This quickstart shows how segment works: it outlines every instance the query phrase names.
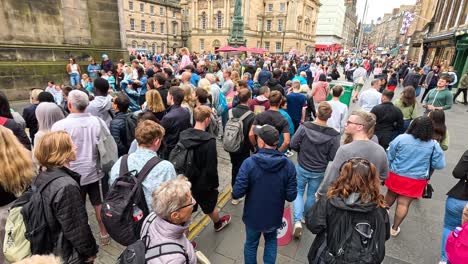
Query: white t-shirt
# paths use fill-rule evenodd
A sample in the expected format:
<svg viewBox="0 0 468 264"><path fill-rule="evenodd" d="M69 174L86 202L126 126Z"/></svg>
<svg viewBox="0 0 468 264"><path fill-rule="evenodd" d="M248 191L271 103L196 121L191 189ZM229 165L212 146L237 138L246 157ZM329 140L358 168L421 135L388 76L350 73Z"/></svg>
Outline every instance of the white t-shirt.
<svg viewBox="0 0 468 264"><path fill-rule="evenodd" d="M328 126L333 128L337 131L341 133L344 131L348 113L348 109L347 105L339 101L332 100L328 101L327 101L330 105L332 108L332 114L330 118L328 119L327 124Z"/></svg>
<svg viewBox="0 0 468 264"><path fill-rule="evenodd" d="M371 88L361 93L359 97L359 104L362 109L367 112L371 111L373 107L381 103L381 98L382 94L375 89Z"/></svg>

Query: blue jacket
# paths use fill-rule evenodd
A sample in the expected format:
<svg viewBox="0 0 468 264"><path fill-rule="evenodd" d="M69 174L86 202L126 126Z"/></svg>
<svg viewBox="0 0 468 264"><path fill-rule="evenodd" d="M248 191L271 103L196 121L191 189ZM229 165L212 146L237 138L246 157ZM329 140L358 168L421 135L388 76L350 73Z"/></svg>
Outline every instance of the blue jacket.
<svg viewBox="0 0 468 264"><path fill-rule="evenodd" d="M293 162L277 150L267 149L259 149L257 153L245 160L242 164L237 176L232 195L234 199L239 199L245 195L246 197L243 215L243 220L246 226L257 231L265 231L280 227L282 223L282 219L285 201L291 202L295 199L297 194L296 171Z"/></svg>
<svg viewBox="0 0 468 264"><path fill-rule="evenodd" d="M141 94L137 91L133 89L129 89L126 81L122 81L121 84L121 88L128 96L130 100L129 110L132 112L135 112L141 110L139 103L140 95Z"/></svg>
<svg viewBox="0 0 468 264"><path fill-rule="evenodd" d="M422 141L413 137L411 134L402 134L397 137L391 142L387 151L387 155L389 162L389 166L391 171L399 175L415 179L427 179L428 177L430 166L434 169L443 169L446 165L444 153L439 144L434 140L426 141ZM432 161L430 158L432 154Z"/></svg>

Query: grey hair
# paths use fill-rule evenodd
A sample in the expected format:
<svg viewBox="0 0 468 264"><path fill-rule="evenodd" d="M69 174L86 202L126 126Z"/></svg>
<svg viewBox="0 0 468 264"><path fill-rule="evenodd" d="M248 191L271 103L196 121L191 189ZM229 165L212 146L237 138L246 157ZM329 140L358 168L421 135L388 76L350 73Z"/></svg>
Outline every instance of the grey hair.
<svg viewBox="0 0 468 264"><path fill-rule="evenodd" d="M68 101L72 106L74 109L80 112L84 112L86 109L89 103L89 99L88 95L84 92L78 90L74 90L70 92L68 96Z"/></svg>
<svg viewBox="0 0 468 264"><path fill-rule="evenodd" d="M39 131L50 131L54 123L65 118L64 114L61 108L54 103L48 102L41 102L37 107L35 112L36 118L38 122L38 127Z"/></svg>
<svg viewBox="0 0 468 264"><path fill-rule="evenodd" d="M177 178L167 181L161 184L152 194L152 207L155 213L160 217L166 220L170 220L171 213L184 206L187 202L187 195L190 195L191 191L191 183L184 176L180 175Z"/></svg>
<svg viewBox="0 0 468 264"><path fill-rule="evenodd" d="M250 73L246 72L242 75L244 76L248 76L249 79L251 79L252 75Z"/></svg>
<svg viewBox="0 0 468 264"><path fill-rule="evenodd" d="M205 75L205 78L209 80L211 84L215 83L216 82L216 78L214 74L210 73L209 73Z"/></svg>

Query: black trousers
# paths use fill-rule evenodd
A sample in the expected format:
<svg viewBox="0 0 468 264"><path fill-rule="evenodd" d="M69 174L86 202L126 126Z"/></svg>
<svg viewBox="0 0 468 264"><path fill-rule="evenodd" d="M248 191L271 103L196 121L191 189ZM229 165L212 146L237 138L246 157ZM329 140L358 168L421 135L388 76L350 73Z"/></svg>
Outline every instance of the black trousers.
<svg viewBox="0 0 468 264"><path fill-rule="evenodd" d="M230 155L232 167L232 174L231 183L233 187L235 184L236 178L243 161L250 157L250 150L246 149L248 150L244 150L238 153L229 153Z"/></svg>
<svg viewBox="0 0 468 264"><path fill-rule="evenodd" d="M464 101L462 102L467 103L467 89L461 89L459 88L453 98L453 99L455 103L456 98L460 95L459 94L463 92L463 97Z"/></svg>

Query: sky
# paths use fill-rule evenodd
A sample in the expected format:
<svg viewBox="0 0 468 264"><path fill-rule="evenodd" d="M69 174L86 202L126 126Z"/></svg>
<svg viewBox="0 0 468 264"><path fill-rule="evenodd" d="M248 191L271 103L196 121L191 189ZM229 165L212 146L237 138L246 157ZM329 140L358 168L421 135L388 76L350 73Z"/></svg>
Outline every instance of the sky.
<svg viewBox="0 0 468 264"><path fill-rule="evenodd" d="M417 0L367 0L368 4L368 10L365 22L369 24L372 20L376 21L378 17L383 17L384 13L390 13L393 9L398 7L401 5L415 4ZM361 21L364 12L364 8L366 0L357 0L357 7L358 21Z"/></svg>

